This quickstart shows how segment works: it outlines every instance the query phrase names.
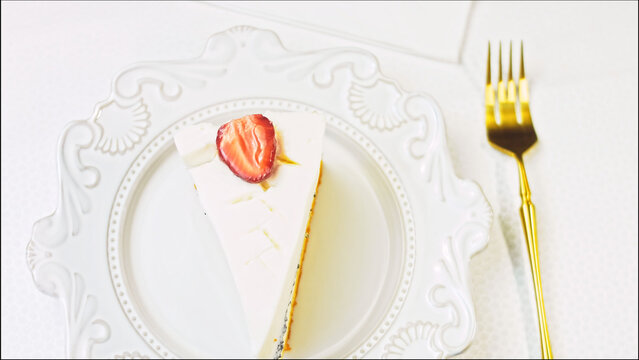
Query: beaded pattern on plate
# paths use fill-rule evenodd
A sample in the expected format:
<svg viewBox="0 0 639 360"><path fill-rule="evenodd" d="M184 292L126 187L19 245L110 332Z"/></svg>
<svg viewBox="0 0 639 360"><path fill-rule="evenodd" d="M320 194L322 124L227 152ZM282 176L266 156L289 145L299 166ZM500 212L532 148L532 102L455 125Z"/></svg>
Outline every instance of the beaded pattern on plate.
<svg viewBox="0 0 639 360"><path fill-rule="evenodd" d="M405 245L400 284L389 311L370 337L358 348L347 357L355 359L361 358L383 337L397 316L406 298L413 274L415 255L415 238L412 212L405 192L399 178L388 161L372 142L345 121L312 106L286 100L261 98L230 101L210 106L195 112L174 123L153 139L141 152L130 167L116 194L109 219L108 234L108 261L111 278L118 300L128 319L142 338L162 358L178 358L175 354L158 340L151 332L138 314L130 298L123 279L119 240L121 235L126 204L134 193L135 184L145 166L151 164L158 152L164 148L167 143L172 142L173 136L180 128L199 122L216 115L235 110L254 107L261 107L278 110L293 110L307 112L319 112L324 114L328 124L338 129L360 145L376 162L390 183L401 211L402 224L404 229Z"/></svg>

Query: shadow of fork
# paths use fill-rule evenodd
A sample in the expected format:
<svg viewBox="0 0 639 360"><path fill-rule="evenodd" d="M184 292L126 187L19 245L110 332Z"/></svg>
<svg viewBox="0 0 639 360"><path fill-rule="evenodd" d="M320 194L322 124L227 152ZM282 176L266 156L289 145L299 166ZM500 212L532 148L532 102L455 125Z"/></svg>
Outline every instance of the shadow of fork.
<svg viewBox="0 0 639 360"><path fill-rule="evenodd" d="M517 216L519 207L517 202L519 190L512 185L517 183L517 171L512 165L512 159L506 155L495 153L495 173L498 206L497 213L497 219L504 238L514 273L519 301L519 305L524 323L524 330L526 335L527 353L525 357L540 357L539 342L539 334L535 312L534 293L530 282L531 272L520 220Z"/></svg>

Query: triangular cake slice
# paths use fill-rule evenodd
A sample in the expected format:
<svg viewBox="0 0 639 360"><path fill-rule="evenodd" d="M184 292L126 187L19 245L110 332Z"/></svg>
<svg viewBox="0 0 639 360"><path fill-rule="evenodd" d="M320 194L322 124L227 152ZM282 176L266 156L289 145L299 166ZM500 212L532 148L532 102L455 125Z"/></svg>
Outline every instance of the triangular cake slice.
<svg viewBox="0 0 639 360"><path fill-rule="evenodd" d="M177 149L190 171L202 205L218 235L236 283L246 317L254 356L262 358L279 358L287 347L287 343L315 197L321 174L322 141L325 129L325 122L322 116L317 114L288 112L266 112L235 120L219 127L206 122L183 128L174 138ZM243 123L241 119L250 119Z"/></svg>

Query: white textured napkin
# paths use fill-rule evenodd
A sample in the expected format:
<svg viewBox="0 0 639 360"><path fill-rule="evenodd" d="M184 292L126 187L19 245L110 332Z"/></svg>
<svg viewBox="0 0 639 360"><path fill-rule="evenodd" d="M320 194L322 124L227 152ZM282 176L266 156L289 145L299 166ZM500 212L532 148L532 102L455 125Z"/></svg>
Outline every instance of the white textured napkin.
<svg viewBox="0 0 639 360"><path fill-rule="evenodd" d="M507 6L495 3L480 3L474 9L462 61L476 89L480 104L485 71L486 41L491 39L495 50L497 40L514 40L514 73L518 74L519 40L525 40L526 73L530 83L531 113L540 142L524 157L537 214L541 269L548 323L555 357L637 357L637 173L637 3L608 4L591 2L577 5L565 3L522 3ZM481 357L496 354L524 356L519 350L509 351L502 343L514 343L515 338L506 334L521 327L508 313L494 307L503 301L518 304L523 317L528 357L539 356L539 345L528 264L518 211L520 204L516 165L512 160L496 152L483 140L481 156L461 160L487 160L486 172L468 175L479 179L493 206L496 226L505 243L516 280L517 292L509 293L490 286L483 278L498 257L490 251L476 256L474 295L478 309L478 334L469 352ZM482 122L482 110L480 106L476 111L473 121Z"/></svg>

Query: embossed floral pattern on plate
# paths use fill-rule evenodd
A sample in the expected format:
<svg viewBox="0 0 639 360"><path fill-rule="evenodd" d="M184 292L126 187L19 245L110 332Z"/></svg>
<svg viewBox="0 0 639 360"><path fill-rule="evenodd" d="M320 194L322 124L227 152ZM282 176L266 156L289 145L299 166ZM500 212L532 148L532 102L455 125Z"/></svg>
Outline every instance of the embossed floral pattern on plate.
<svg viewBox="0 0 639 360"><path fill-rule="evenodd" d="M448 152L442 115L433 99L424 94L406 92L394 81L381 74L376 58L368 52L353 48L298 52L286 50L274 32L242 26L213 35L201 56L193 60L137 63L116 76L111 97L96 106L94 113L88 120L70 123L61 135L58 152L60 198L57 209L52 215L36 222L26 256L37 287L47 294L59 297L64 304L69 332L67 352L69 356L125 358L175 357L170 340L156 338L135 313L118 270L118 218L126 216L130 202L125 194L145 172L144 160L155 156L152 149L170 146L171 133L182 118L196 122L207 115L198 111L214 104L243 107L252 98L274 98L332 114L352 130L349 135L364 148L376 149L380 156L380 169L385 169L402 212L407 240L402 257L403 271L383 319L346 352L332 355L352 358L422 356L446 357L458 353L468 346L475 332L475 316L468 284L469 259L486 245L492 213L480 189L475 183L455 177ZM278 84L266 88L255 84Z"/></svg>

